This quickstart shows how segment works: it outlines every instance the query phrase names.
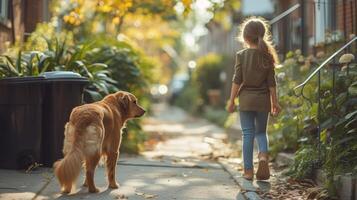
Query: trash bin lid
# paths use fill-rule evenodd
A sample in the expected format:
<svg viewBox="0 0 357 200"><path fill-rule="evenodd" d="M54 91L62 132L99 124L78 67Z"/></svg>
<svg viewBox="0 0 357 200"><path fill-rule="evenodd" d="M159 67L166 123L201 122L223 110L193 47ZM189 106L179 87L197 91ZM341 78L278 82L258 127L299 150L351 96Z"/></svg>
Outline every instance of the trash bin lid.
<svg viewBox="0 0 357 200"><path fill-rule="evenodd" d="M67 81L84 82L88 82L87 78L83 77L79 74L74 72L68 71L53 71L49 72L45 72L40 75L44 76L47 81Z"/></svg>
<svg viewBox="0 0 357 200"><path fill-rule="evenodd" d="M0 84L19 84L36 83L41 82L45 80L45 77L43 76L30 76L26 77L8 77L0 79Z"/></svg>
<svg viewBox="0 0 357 200"><path fill-rule="evenodd" d="M74 72L68 71L52 71L48 72L45 72L41 74L47 79L64 78L79 78L83 77L79 74Z"/></svg>

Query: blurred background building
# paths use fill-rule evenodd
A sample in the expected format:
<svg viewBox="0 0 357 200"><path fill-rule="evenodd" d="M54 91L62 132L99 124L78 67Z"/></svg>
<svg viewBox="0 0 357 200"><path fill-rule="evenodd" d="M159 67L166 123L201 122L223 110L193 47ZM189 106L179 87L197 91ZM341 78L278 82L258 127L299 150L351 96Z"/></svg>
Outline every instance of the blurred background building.
<svg viewBox="0 0 357 200"><path fill-rule="evenodd" d="M228 29L221 24L213 20L206 24L208 33L200 38L199 43L200 49L198 55L201 56L211 53L224 54L229 60L229 64L225 70L227 74L233 74L234 56L235 52L242 48L241 44L237 41L238 27L241 22L247 17L256 15L261 16L272 22L271 28L273 39L278 51L280 59L284 60L285 55L290 51L301 49L304 55L311 54L315 55L319 52L327 48L334 48L339 44L346 43L357 31L357 0L241 0L241 8L235 13L231 13L231 21L232 25ZM229 95L230 81L227 81L224 91L225 100Z"/></svg>
<svg viewBox="0 0 357 200"><path fill-rule="evenodd" d="M311 53L316 53L317 47L323 43L325 44L342 41L344 42L348 40L351 34L356 34L357 30L357 0L274 0L275 12L276 16L294 6L298 6L290 14L273 24L272 29L275 41L278 47L281 56L285 55L289 50L301 48L304 54Z"/></svg>
<svg viewBox="0 0 357 200"><path fill-rule="evenodd" d="M26 37L30 33L35 30L37 23L49 20L50 16L49 6L50 0L0 0L0 52L4 51L5 47L16 42L22 42Z"/></svg>

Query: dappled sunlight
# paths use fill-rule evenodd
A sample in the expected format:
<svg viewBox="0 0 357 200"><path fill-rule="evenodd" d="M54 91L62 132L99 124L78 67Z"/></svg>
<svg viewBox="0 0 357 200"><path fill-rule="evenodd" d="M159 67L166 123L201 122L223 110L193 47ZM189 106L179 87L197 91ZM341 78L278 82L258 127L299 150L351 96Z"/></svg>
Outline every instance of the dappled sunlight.
<svg viewBox="0 0 357 200"><path fill-rule="evenodd" d="M120 182L123 184L121 185L128 185L138 188L135 190L142 192L150 194L157 194L164 199L172 195L179 199L194 198L188 194L192 195L191 190L203 190L211 185L216 185L215 187L219 190L224 188L224 186L217 185L216 186L217 182L212 181L211 176L219 176L218 174L223 172L215 170L197 169L172 168L155 168L145 167L152 174L143 174L139 171L134 175L133 175L132 179L135 179L135 182L129 181ZM223 197L216 194L212 191L205 191L205 195L218 198L219 199ZM141 180L137 177L141 177L142 182Z"/></svg>
<svg viewBox="0 0 357 200"><path fill-rule="evenodd" d="M179 187L176 189L180 189L178 188L186 185L189 183L184 183L186 182L178 178L172 177L168 179L156 179L155 184L173 187Z"/></svg>
<svg viewBox="0 0 357 200"><path fill-rule="evenodd" d="M3 200L8 199L31 199L36 196L36 193L32 192L11 192L9 193L1 193L0 195L0 199L5 199Z"/></svg>
<svg viewBox="0 0 357 200"><path fill-rule="evenodd" d="M209 132L212 132L213 129L214 131L215 125L211 125L199 126L198 124L198 127L194 127L186 129L183 133L184 134L205 134Z"/></svg>
<svg viewBox="0 0 357 200"><path fill-rule="evenodd" d="M142 187L140 186L145 186L145 185L142 181L141 179L137 179L133 178L131 179L126 181L125 184L131 186L136 185L134 186Z"/></svg>
<svg viewBox="0 0 357 200"><path fill-rule="evenodd" d="M177 133L181 134L184 129L184 125L180 124L159 124L155 125L144 125L144 129L149 132L151 132L155 131L169 133L167 134L173 133Z"/></svg>

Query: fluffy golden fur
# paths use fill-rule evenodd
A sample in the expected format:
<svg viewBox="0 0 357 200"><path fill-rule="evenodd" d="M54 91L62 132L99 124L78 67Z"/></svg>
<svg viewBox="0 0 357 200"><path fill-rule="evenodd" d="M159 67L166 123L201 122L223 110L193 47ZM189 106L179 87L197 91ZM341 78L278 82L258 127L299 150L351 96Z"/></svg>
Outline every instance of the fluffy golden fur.
<svg viewBox="0 0 357 200"><path fill-rule="evenodd" d="M99 192L95 186L93 177L95 169L102 155L106 157L106 161L107 175L110 188L119 188L115 178L115 171L122 137L121 130L127 120L133 118L142 116L145 112L143 108L137 104L136 97L129 93L120 91L114 94L108 95L101 101L76 107L72 110L69 121L65 126L65 136L63 150L64 158L54 163L54 172L59 181L63 193L70 193L80 172L83 162L86 173L86 177L83 185L88 187L89 192Z"/></svg>

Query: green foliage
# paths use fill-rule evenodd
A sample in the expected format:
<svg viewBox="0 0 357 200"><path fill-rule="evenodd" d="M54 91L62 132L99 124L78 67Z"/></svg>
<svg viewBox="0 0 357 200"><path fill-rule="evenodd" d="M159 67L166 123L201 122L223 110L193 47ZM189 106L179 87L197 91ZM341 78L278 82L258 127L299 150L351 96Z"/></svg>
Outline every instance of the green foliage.
<svg viewBox="0 0 357 200"><path fill-rule="evenodd" d="M304 144L311 138L315 136L309 132L304 130L305 122L310 121L316 121L316 109L311 109L310 105L301 98L298 98L292 88L299 84L301 80L296 79L304 77L312 70L309 62L304 63L307 59L302 57L299 51L296 52L289 52L286 59L281 68L276 69L278 86L279 103L280 103L283 109L279 116L271 119L273 123L270 123L269 130L271 145L271 152L274 157L279 151L294 152L297 150L300 144ZM305 94L313 94L313 87L305 87ZM306 118L307 113L310 117Z"/></svg>
<svg viewBox="0 0 357 200"><path fill-rule="evenodd" d="M175 0L163 0L165 1L160 0L156 0L152 1L152 0L147 1L139 0L133 0L133 7L128 11L133 12L141 12L145 14L150 14L157 15L164 19L168 20L172 20L176 19L176 13L174 8L177 1ZM184 9L190 9L188 8L184 7L186 8Z"/></svg>
<svg viewBox="0 0 357 200"><path fill-rule="evenodd" d="M289 172L287 174L297 179L311 178L313 174L318 156L315 146L307 145L305 146L304 146L295 153L295 159L294 163L291 167Z"/></svg>
<svg viewBox="0 0 357 200"><path fill-rule="evenodd" d="M141 104L144 99L148 99L148 85L153 82L155 78L153 71L156 69L155 61L149 58L128 42L105 38L104 36L100 36L91 39L91 41L88 45L92 48L85 54L85 58L91 62L98 62L103 63L108 66L111 76L116 82L114 85L121 90L130 91L134 93L137 96Z"/></svg>
<svg viewBox="0 0 357 200"><path fill-rule="evenodd" d="M112 73L113 78L115 78L117 87L122 90L127 90L132 89L133 84L137 87L146 87L145 79L142 79L142 75L140 67L139 55L125 43L116 42L115 45L108 44L100 46L95 45L96 47L92 49L86 54L86 58L91 61L94 61L104 63L107 65Z"/></svg>
<svg viewBox="0 0 357 200"><path fill-rule="evenodd" d="M357 122L357 107L355 102L351 110L341 116L341 118L335 120L333 129L329 129L331 130L325 132L331 136L330 141L324 142L329 145L323 150L327 153L326 154L323 167L327 174L328 180L326 184L330 191L334 192L334 176L339 174L350 173L357 176Z"/></svg>
<svg viewBox="0 0 357 200"><path fill-rule="evenodd" d="M220 79L220 74L224 69L225 65L225 61L222 56L212 53L211 53L202 57L197 60L197 67L193 74L193 80L194 84L197 84L199 91L199 93L201 97L205 103L209 103L208 95L207 92L211 89L222 89L223 85L222 81Z"/></svg>
<svg viewBox="0 0 357 200"><path fill-rule="evenodd" d="M151 71L154 67L153 62L130 44L126 42L112 41L110 43L108 39L100 38L96 41L94 40L77 45L68 45L66 41L55 38L54 39L44 38L41 40L36 40L35 44L41 46L42 50L31 50L30 44L27 51L19 51L16 56L4 55L0 56L0 77L33 76L37 76L46 71L71 71L76 72L89 79L90 83L85 89L85 101L90 102L101 100L106 95L118 91L119 89L132 92L137 96L140 102L148 106L147 96L148 84L152 79ZM146 138L139 124L139 119L134 122L128 123L128 136L123 137L129 141L123 141L124 147L122 148L130 152L138 152L141 144Z"/></svg>
<svg viewBox="0 0 357 200"><path fill-rule="evenodd" d="M128 153L137 153L143 150L143 144L147 138L146 134L142 129L140 125L140 121L138 120L130 120L132 121L128 121L126 126L127 126L123 131L123 141L121 145L120 150L125 152Z"/></svg>
<svg viewBox="0 0 357 200"><path fill-rule="evenodd" d="M24 52L20 51L16 57L4 55L1 56L0 65L0 77L33 76L37 76L46 71L71 71L76 72L87 78L90 82L90 84L85 90L85 95L89 96L91 100L98 100L108 94L119 90L115 87L116 81L110 78L110 71L107 70L107 65L102 63L94 62L88 62L84 56L88 50L88 47L84 45L76 46L67 46L65 41L60 41L56 39L53 41L45 38L47 48L42 51L28 51Z"/></svg>
<svg viewBox="0 0 357 200"><path fill-rule="evenodd" d="M152 57L160 58L163 46L173 44L173 38L179 41L178 34L168 25L168 21L176 18L176 12L174 8L178 1L172 0L145 0L105 1L71 0L71 3L56 0L52 2L52 17L49 22L38 24L36 30L27 38L27 42L13 47L7 52L6 56L0 56L0 77L31 76L36 76L46 71L56 71L61 70L77 72L89 79L90 83L85 90L85 101L90 102L100 100L106 95L120 89L134 93L144 107L148 108L150 104L148 97L148 87L151 82L160 78L160 72L157 67L167 64L152 59ZM124 137L124 143L132 144L125 148L136 152L143 138L143 133L140 129L140 122L136 121L128 124L128 135ZM140 48L130 41L118 41L128 37L140 42ZM182 1L186 11L190 10L191 1ZM144 25L155 23L154 27L148 31ZM142 46L150 53L150 57L143 53ZM141 34L141 30L151 33L149 34ZM129 31L130 27L135 29ZM125 36L123 30L127 31ZM155 69L158 73L153 73ZM156 46L152 44L161 44Z"/></svg>
<svg viewBox="0 0 357 200"><path fill-rule="evenodd" d="M357 78L357 66L351 63L348 71L346 66L336 69L335 89L333 91L332 82L332 70L327 68L321 71L321 89L320 94L317 88L317 77L309 82L305 87L303 91L303 96L298 97L294 93L298 93L302 90L293 91L292 88L301 83L311 72L313 68L306 60L312 60L316 63L322 62L323 58L318 59L314 58L305 58L297 53L290 52L287 56L287 60L284 63L282 68L277 69L277 73L279 89L279 97L283 110L279 117L273 119L275 123L269 126L271 137L273 154L282 151L287 151L296 152L295 161L290 171L290 175L296 178L305 178L311 175L313 169L319 166L326 172L329 179L327 183L328 188L333 188L333 179L334 175L349 172L356 173L357 157L357 103L357 96L355 89ZM320 115L318 115L318 95L320 95L321 106L320 109ZM318 135L319 120L320 122L320 142ZM321 150L318 155L319 146Z"/></svg>
<svg viewBox="0 0 357 200"><path fill-rule="evenodd" d="M217 99L217 105L210 105L211 101L210 103L208 92L211 90L216 90L221 91L223 88L223 83L220 79L220 75L223 71L227 65L227 59L220 55L211 53L202 57L197 60L197 66L192 73L191 79L187 82L182 90L178 96L175 100L175 104L191 113L196 115L198 114L212 122L218 125L223 127L229 116L227 112L224 108L223 100Z"/></svg>
<svg viewBox="0 0 357 200"><path fill-rule="evenodd" d="M181 92L177 97L175 100L174 104L184 109L192 114L196 114L199 113L200 109L201 111L203 106L203 101L202 101L196 84L194 84L190 81L188 82L187 82Z"/></svg>

